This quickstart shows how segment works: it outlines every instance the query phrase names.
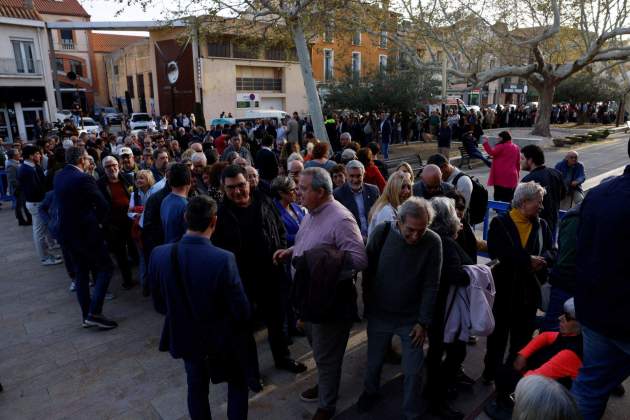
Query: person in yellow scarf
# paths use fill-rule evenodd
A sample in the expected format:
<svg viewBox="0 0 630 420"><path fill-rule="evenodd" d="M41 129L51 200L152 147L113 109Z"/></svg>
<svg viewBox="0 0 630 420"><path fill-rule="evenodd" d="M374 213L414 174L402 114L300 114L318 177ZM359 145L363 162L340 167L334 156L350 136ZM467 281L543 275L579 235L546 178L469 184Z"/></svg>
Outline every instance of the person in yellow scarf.
<svg viewBox="0 0 630 420"><path fill-rule="evenodd" d="M545 192L544 188L535 182L519 183L515 191L511 211L494 218L491 223L488 236L488 250L490 258L499 260L500 264L493 270L496 289L496 296L493 309L496 324L494 332L488 337L483 377L486 382L490 382L494 379L497 369L504 363L511 364L519 351L530 341L535 328L536 312L541 302L540 284L546 280L547 266L553 262L553 243L551 233L545 221L538 217ZM508 360L503 360L509 339Z"/></svg>

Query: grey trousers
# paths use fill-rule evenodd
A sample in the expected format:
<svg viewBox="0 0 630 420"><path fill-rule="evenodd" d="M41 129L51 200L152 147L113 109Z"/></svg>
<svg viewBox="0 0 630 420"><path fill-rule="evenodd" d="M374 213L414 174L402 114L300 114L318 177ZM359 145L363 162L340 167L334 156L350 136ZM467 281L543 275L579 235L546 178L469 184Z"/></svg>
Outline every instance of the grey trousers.
<svg viewBox="0 0 630 420"><path fill-rule="evenodd" d="M404 418L408 420L417 420L421 417L420 400L421 376L424 357L423 347L412 345L410 334L414 325L410 324L391 321L370 317L367 324L368 346L368 357L365 381L365 391L369 394L377 394L380 388L380 376L386 353L390 346L393 335L398 335L401 341L402 351L402 372L404 376L403 407Z"/></svg>
<svg viewBox="0 0 630 420"><path fill-rule="evenodd" d="M306 323L305 325L306 333L312 348L314 357L318 371L318 388L319 408L329 411L335 411L342 370L342 365L349 336L353 321L344 321L337 323L318 324Z"/></svg>

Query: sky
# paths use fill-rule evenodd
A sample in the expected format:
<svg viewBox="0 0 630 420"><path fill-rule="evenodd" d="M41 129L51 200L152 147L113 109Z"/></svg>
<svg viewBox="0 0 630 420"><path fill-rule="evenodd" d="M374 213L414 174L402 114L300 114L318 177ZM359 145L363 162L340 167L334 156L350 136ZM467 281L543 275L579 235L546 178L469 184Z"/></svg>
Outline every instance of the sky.
<svg viewBox="0 0 630 420"><path fill-rule="evenodd" d="M138 6L132 7L121 5L118 1L98 0L79 0L82 5L91 16L91 21L114 21L118 22L123 21L144 21L159 20L162 16L160 6L153 7L145 12ZM120 34L148 36L148 32L122 31L96 31L98 32ZM121 14L115 15L118 10L121 10ZM162 3L159 0L155 3Z"/></svg>

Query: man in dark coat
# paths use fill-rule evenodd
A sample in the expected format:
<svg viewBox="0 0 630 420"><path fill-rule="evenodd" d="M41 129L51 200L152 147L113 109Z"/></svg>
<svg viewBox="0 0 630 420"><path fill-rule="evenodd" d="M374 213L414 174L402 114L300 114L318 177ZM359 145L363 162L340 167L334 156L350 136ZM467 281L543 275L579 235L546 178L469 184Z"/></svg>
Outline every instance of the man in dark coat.
<svg viewBox="0 0 630 420"><path fill-rule="evenodd" d="M546 167L544 153L540 147L536 145L527 145L521 149L521 169L531 172L524 177L521 182L535 181L547 190L543 200L543 209L540 214L541 218L545 219L554 237L558 223L558 214L560 207L560 203L566 194L566 190L562 175L557 169Z"/></svg>
<svg viewBox="0 0 630 420"><path fill-rule="evenodd" d="M276 155L272 149L274 139L270 136L264 136L262 140L262 148L256 153L255 160L255 167L258 169L260 178L266 181L270 182L278 176L279 168L278 160Z"/></svg>
<svg viewBox="0 0 630 420"><path fill-rule="evenodd" d="M419 197L429 200L434 197L438 196L442 196L447 192L454 189L452 185L442 180L442 171L436 164L429 164L424 167L419 181L414 184L413 189L413 195Z"/></svg>
<svg viewBox="0 0 630 420"><path fill-rule="evenodd" d="M228 403L227 414L229 419L247 419L248 393L244 368L233 360L236 341L234 331L239 331L238 324L249 319L250 307L239 277L234 255L215 246L210 242L217 220L217 207L215 202L207 196L198 196L191 199L186 210L188 230L180 242L155 247L149 263L148 278L152 285L154 306L157 311L166 316L159 346L160 351L169 351L173 358L183 358L188 381L188 405L190 416L193 420L203 420L212 418L208 398L210 379L214 382L228 382Z"/></svg>
<svg viewBox="0 0 630 420"><path fill-rule="evenodd" d="M304 365L291 359L283 331L286 303L288 299L286 293L287 287L282 283L285 278L282 266L273 264L273 255L275 251L286 247L286 229L271 199L258 191L251 191L245 168L237 165L230 165L223 170L221 176L225 191L225 198L218 211L218 221L213 240L214 244L235 254L238 268L247 295L252 305L256 305L267 326L270 345L276 367L294 373L299 373L307 370ZM260 379L256 345L253 335L253 323L246 347L250 385L256 392Z"/></svg>
<svg viewBox="0 0 630 420"><path fill-rule="evenodd" d="M351 160L346 166L346 170L348 174L348 181L343 185L335 189L333 193L335 199L345 206L354 216L360 229L364 242L366 241L369 224L368 217L370 210L380 195L379 189L374 185L364 183L364 177L365 169L362 163L357 160Z"/></svg>
<svg viewBox="0 0 630 420"><path fill-rule="evenodd" d="M59 211L59 239L63 246L67 248L76 264L76 292L82 312L82 324L84 328L95 326L104 329L116 328L118 324L102 315L103 303L111 277L112 265L100 225L106 217L109 205L99 190L93 177L84 173L85 165L87 165L87 153L78 147L70 147L66 152L66 166L54 178L54 189ZM95 286L90 298L89 275L90 271L95 272Z"/></svg>

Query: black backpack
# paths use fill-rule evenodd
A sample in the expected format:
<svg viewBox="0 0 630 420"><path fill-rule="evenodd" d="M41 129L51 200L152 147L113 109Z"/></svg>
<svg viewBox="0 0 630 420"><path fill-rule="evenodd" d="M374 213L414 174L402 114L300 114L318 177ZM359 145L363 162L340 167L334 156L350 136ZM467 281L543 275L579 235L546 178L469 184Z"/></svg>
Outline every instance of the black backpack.
<svg viewBox="0 0 630 420"><path fill-rule="evenodd" d="M456 188L457 183L461 176L466 176L471 179L473 187L470 200L468 207L469 224L474 225L483 222L486 213L488 202L488 191L476 177L460 172L453 180L453 184Z"/></svg>

